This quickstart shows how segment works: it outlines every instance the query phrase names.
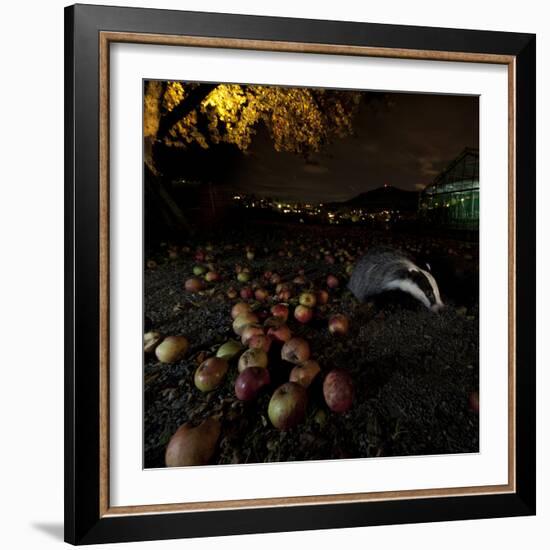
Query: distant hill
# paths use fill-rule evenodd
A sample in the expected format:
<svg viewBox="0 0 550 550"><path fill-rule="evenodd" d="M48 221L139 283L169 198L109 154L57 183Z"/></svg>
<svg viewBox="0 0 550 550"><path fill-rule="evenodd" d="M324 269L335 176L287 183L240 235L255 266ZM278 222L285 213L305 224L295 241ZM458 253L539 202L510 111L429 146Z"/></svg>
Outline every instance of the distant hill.
<svg viewBox="0 0 550 550"><path fill-rule="evenodd" d="M378 212L384 210L398 210L406 212L417 211L419 193L415 191L407 191L389 185L362 193L347 201L338 203L332 203L327 206L338 208L346 207L347 208L360 208L369 212Z"/></svg>

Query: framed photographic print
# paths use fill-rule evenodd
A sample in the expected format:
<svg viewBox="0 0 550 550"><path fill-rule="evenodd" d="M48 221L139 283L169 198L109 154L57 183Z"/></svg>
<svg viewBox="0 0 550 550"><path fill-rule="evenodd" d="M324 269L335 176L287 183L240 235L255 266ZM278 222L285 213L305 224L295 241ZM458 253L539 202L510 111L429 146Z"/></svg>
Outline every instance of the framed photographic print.
<svg viewBox="0 0 550 550"><path fill-rule="evenodd" d="M535 36L526 34L80 5L66 8L66 426L66 541L81 544L527 515L535 513Z"/></svg>

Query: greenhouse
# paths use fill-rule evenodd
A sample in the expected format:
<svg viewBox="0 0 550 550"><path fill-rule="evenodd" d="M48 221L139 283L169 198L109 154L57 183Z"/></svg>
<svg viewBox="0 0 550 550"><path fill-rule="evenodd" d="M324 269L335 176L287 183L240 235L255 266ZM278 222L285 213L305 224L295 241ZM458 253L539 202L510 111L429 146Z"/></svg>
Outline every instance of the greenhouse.
<svg viewBox="0 0 550 550"><path fill-rule="evenodd" d="M421 220L455 229L478 229L479 219L479 150L467 148L440 174L436 177L434 181L421 192L419 202L419 216Z"/></svg>

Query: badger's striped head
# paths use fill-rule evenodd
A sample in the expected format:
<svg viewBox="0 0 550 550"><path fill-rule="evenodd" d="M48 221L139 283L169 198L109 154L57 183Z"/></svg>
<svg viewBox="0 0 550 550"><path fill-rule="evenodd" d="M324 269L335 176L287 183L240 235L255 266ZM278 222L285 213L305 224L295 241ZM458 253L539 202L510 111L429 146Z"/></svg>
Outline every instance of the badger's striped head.
<svg viewBox="0 0 550 550"><path fill-rule="evenodd" d="M399 289L410 294L421 302L428 308L435 312L439 311L444 305L442 301L437 283L431 273L420 268L412 264L408 270L401 270L398 277L389 283L388 288Z"/></svg>

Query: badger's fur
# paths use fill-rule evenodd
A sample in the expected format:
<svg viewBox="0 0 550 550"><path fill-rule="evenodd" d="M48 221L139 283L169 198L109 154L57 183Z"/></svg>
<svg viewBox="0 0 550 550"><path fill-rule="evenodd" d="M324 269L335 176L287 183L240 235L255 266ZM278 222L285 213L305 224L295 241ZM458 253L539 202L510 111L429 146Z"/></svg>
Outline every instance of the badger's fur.
<svg viewBox="0 0 550 550"><path fill-rule="evenodd" d="M359 259L352 272L348 287L358 300L363 302L370 297L391 290L401 290L411 295L433 311L438 311L443 305L437 283L431 273L420 268L408 258L391 249L373 249Z"/></svg>

